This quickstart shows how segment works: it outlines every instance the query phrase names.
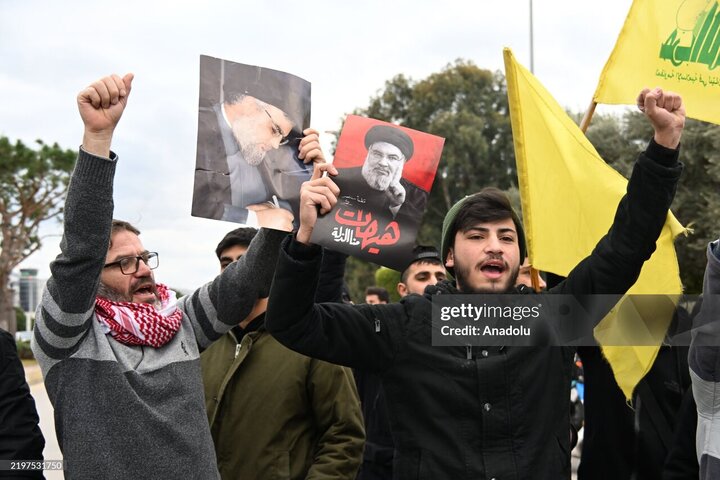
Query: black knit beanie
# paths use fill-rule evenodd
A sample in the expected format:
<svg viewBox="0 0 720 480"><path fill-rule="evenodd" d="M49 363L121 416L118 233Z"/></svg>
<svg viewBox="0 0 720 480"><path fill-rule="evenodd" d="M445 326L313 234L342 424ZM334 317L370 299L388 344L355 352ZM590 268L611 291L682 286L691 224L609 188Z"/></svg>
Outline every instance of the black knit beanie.
<svg viewBox="0 0 720 480"><path fill-rule="evenodd" d="M450 247L453 243L453 240L457 230L454 222L458 214L465 204L480 194L476 193L465 197L452 206L444 218L442 227L441 250L441 256L443 265L445 265ZM522 223L515 210L511 208L511 217L516 228L518 239L517 237L520 253L520 262L523 262L527 254L524 231ZM454 268L445 266L447 271L454 276Z"/></svg>

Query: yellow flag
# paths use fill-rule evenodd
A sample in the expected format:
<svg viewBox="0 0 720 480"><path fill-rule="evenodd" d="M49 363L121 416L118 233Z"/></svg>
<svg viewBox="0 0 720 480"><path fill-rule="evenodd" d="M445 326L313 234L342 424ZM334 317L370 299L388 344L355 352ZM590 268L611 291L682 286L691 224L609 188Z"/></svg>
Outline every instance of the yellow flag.
<svg viewBox="0 0 720 480"><path fill-rule="evenodd" d="M626 189L627 180L604 162L578 127L534 76L517 62L509 48L504 53L508 94L525 231L531 264L537 269L566 276L577 263L588 255L612 224L617 206ZM628 293L643 294L678 294L682 291L673 239L685 230L669 212L653 257L644 265L639 280ZM604 352L614 371L618 384L629 399L635 386L649 370L657 353L657 347L605 347ZM604 331L619 319L609 314L596 329L596 336L602 343Z"/></svg>
<svg viewBox="0 0 720 480"><path fill-rule="evenodd" d="M638 93L643 87L653 88L657 86L680 93L683 97L688 117L720 124L720 62L720 6L717 0L634 0L613 51L602 72L594 98L595 103L618 104L634 104Z"/></svg>

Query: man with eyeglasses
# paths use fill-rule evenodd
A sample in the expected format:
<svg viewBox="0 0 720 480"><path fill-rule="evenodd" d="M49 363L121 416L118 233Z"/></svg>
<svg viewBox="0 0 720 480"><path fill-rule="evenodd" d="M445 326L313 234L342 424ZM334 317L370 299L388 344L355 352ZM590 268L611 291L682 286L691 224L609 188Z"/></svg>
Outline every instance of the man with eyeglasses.
<svg viewBox="0 0 720 480"><path fill-rule="evenodd" d="M249 313L258 298L267 297L282 234L281 230L262 230L258 233L243 258L229 266L219 277L179 301L168 287L156 282L152 271L159 265L159 255L144 248L138 230L127 222L113 220L113 181L118 158L110 149L113 132L125 108L134 75L129 74L122 78L114 74L96 81L78 94L77 103L86 130L67 194L61 253L51 265L51 275L37 312L32 347L43 373L47 392L55 410L56 431L65 462L66 477L76 479L120 479L219 478L211 435L206 417L199 354Z"/></svg>
<svg viewBox="0 0 720 480"><path fill-rule="evenodd" d="M309 113L309 84L303 80L290 76L277 77L277 72L201 56L201 69L211 70L215 62L219 62L218 71L222 71L222 99L209 106L201 106L199 111L197 155L192 215L263 227L268 217L279 217L290 223L293 219L293 202L297 203L300 185L311 177L304 164L324 161L317 131L312 129L300 130L305 119L296 112L306 109ZM290 152L278 151L284 144L297 151L297 161ZM249 71L254 73L257 78L248 79Z"/></svg>

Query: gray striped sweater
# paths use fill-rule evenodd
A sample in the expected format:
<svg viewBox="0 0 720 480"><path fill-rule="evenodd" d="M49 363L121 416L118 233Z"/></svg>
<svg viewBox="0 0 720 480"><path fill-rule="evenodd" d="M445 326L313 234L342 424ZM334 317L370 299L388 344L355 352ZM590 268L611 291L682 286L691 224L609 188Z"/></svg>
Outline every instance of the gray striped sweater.
<svg viewBox="0 0 720 480"><path fill-rule="evenodd" d="M51 275L36 314L37 321L32 346L42 370L48 394L55 410L56 429L68 479L194 479L205 480L219 478L214 450L205 412L199 353L249 313L256 299L268 294L280 243L286 234L273 230L262 230L254 239L247 253L213 281L180 300L178 304L184 315L180 329L172 340L160 348L123 345L104 333L94 313L95 296L109 243L113 206L113 181L117 157L112 153L111 159L96 157L81 150L67 194L61 253L51 265Z"/></svg>

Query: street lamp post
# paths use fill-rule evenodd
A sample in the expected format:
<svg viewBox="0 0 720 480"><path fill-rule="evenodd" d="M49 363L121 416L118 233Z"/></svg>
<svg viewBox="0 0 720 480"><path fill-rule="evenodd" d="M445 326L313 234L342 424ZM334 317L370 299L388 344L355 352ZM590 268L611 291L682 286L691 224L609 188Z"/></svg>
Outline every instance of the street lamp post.
<svg viewBox="0 0 720 480"><path fill-rule="evenodd" d="M529 30L530 36L529 34L530 40L530 70L534 75L534 56L533 33L533 1L529 0Z"/></svg>

